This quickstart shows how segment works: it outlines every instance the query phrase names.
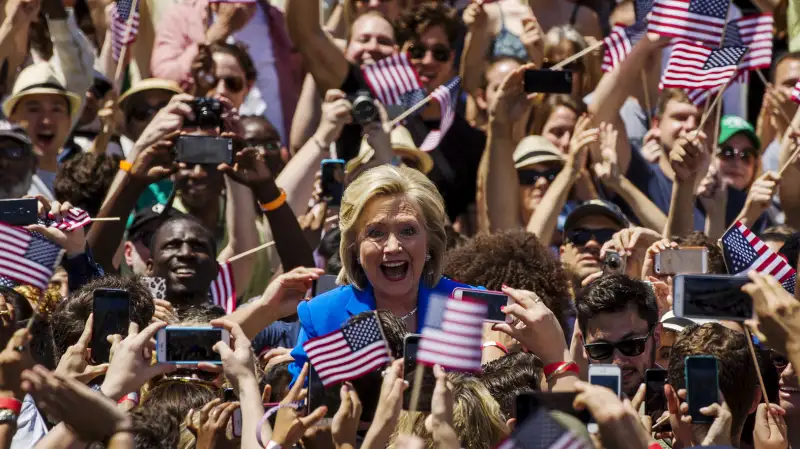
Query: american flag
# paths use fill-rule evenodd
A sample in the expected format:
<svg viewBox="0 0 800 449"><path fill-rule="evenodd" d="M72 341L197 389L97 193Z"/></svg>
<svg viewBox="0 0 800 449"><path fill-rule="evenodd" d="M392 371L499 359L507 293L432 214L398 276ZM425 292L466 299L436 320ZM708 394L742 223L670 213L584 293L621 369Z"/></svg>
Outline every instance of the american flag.
<svg viewBox="0 0 800 449"><path fill-rule="evenodd" d="M773 16L769 14L755 14L735 19L730 21L726 29L723 43L723 47L736 47L741 46L748 47L748 51L739 63L740 70L753 70L761 68L769 68L771 64L773 51Z"/></svg>
<svg viewBox="0 0 800 449"><path fill-rule="evenodd" d="M43 290L47 288L56 268L60 263L63 250L59 245L48 240L42 235L25 229L21 227L12 226L0 223L0 277L8 279L18 284L28 284Z"/></svg>
<svg viewBox="0 0 800 449"><path fill-rule="evenodd" d="M364 67L362 71L366 81L371 90L384 105L402 105L406 107L415 104L414 99L419 98L420 100L426 96L416 72L410 64L407 56L403 53L399 53Z"/></svg>
<svg viewBox="0 0 800 449"><path fill-rule="evenodd" d="M711 46L716 46L720 44L727 19L730 0L655 0L649 19L648 31L665 36L680 38L685 38L691 41L700 41Z"/></svg>
<svg viewBox="0 0 800 449"><path fill-rule="evenodd" d="M223 308L228 315L236 309L236 292L234 278L230 261L220 264L217 278L210 284L209 295L212 300L213 304Z"/></svg>
<svg viewBox="0 0 800 449"><path fill-rule="evenodd" d="M794 293L796 282L796 271L782 256L774 252L749 229L737 220L723 236L721 240L725 262L730 274L738 276L746 276L748 271L755 270L760 273L771 275L777 279L787 291Z"/></svg>
<svg viewBox="0 0 800 449"><path fill-rule="evenodd" d="M461 81L460 77L456 77L444 85L437 87L432 94L433 99L439 103L441 112L440 125L439 129L431 130L419 147L424 151L431 151L436 149L454 121L460 88Z"/></svg>
<svg viewBox="0 0 800 449"><path fill-rule="evenodd" d="M92 222L92 220L87 212L78 208L73 208L68 211L68 213L63 217L61 222L57 222L52 214L49 214L48 219L39 219L39 224L49 227L53 227L65 231L73 231L83 227Z"/></svg>
<svg viewBox="0 0 800 449"><path fill-rule="evenodd" d="M472 298L465 298L460 300L436 295L430 295L427 315L417 356L418 363L429 365L438 364L447 369L465 372L476 372L481 370L482 340L483 322L488 312L488 307L486 303Z"/></svg>
<svg viewBox="0 0 800 449"><path fill-rule="evenodd" d="M654 0L634 0L634 7L635 23L642 23L647 20L647 16L653 8L653 4Z"/></svg>
<svg viewBox="0 0 800 449"><path fill-rule="evenodd" d="M738 73L738 63L747 50L747 47L725 47L718 49L713 49L697 44L683 40L675 44L661 79L661 88L708 89L724 85Z"/></svg>
<svg viewBox="0 0 800 449"><path fill-rule="evenodd" d="M590 449L592 446L569 430L565 428L551 416L548 409L540 406L534 414L518 424L514 432L503 442L496 449Z"/></svg>
<svg viewBox="0 0 800 449"><path fill-rule="evenodd" d="M612 70L622 62L626 58L633 48L645 34L647 30L647 25L643 21L627 27L616 25L612 30L609 36L604 39L605 47L601 69L606 73Z"/></svg>
<svg viewBox="0 0 800 449"><path fill-rule="evenodd" d="M307 341L302 345L309 359L324 386L358 378L391 362L390 353L377 317L374 313L347 325L341 329Z"/></svg>
<svg viewBox="0 0 800 449"><path fill-rule="evenodd" d="M134 0L118 0L111 5L112 55L115 61L119 61L121 56L122 48L134 42L138 34L139 18L138 5L136 11L132 12L133 6L132 4ZM132 14L129 32L128 30L128 21Z"/></svg>

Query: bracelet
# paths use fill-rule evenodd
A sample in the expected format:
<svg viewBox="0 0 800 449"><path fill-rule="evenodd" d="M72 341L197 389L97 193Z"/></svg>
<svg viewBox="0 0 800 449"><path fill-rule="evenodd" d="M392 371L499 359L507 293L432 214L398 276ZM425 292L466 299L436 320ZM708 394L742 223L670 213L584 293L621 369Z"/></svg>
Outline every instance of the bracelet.
<svg viewBox="0 0 800 449"><path fill-rule="evenodd" d="M275 210L284 205L286 201L287 197L286 193L281 187L280 191L280 195L275 199L266 203L259 203L260 208L264 212L270 212Z"/></svg>
<svg viewBox="0 0 800 449"><path fill-rule="evenodd" d="M574 362L557 362L548 365L544 367L544 373L545 377L548 382L554 377L560 374L567 372L572 372L579 375L580 371L578 365Z"/></svg>
<svg viewBox="0 0 800 449"><path fill-rule="evenodd" d="M321 143L317 138L316 136L312 135L311 140L317 145L319 149L323 151L327 151L330 149L330 145L326 146Z"/></svg>
<svg viewBox="0 0 800 449"><path fill-rule="evenodd" d="M509 352L507 348L502 344L496 341L488 341L484 343L483 342L482 348L495 347L499 349L507 355Z"/></svg>
<svg viewBox="0 0 800 449"><path fill-rule="evenodd" d="M131 169L133 165L132 163L126 160L120 160L119 165L119 169L125 172L130 172Z"/></svg>
<svg viewBox="0 0 800 449"><path fill-rule="evenodd" d="M282 449L282 446L275 442L271 440L270 440L267 445L265 449Z"/></svg>
<svg viewBox="0 0 800 449"><path fill-rule="evenodd" d="M18 415L20 414L22 406L22 402L14 398L6 397L0 399L0 409L10 410L13 414Z"/></svg>
<svg viewBox="0 0 800 449"><path fill-rule="evenodd" d="M281 408L288 407L292 408L296 410L301 406L301 401L284 404L279 404L267 410L258 423L256 431L256 437L259 447L265 447L265 449L282 449L281 445L273 441L269 441L267 445L264 446L261 435L262 428L270 417L279 411Z"/></svg>

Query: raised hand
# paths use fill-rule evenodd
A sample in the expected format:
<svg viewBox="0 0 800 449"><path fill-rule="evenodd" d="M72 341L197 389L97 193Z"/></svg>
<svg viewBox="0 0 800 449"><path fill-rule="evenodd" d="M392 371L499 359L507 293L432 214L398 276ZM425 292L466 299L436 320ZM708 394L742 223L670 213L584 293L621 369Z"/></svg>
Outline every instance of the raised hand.
<svg viewBox="0 0 800 449"><path fill-rule="evenodd" d="M565 168L574 173L581 171L586 166L586 162L591 146L598 143L600 138L600 130L592 126L591 118L585 114L580 116L576 124L573 135L571 139Z"/></svg>
<svg viewBox="0 0 800 449"><path fill-rule="evenodd" d="M597 423L601 441L606 449L619 449L631 447L647 447L653 440L639 418L638 414L629 400L620 401L614 392L606 388L589 384L584 382L576 382L574 386L578 393L573 404L574 410L581 410L588 409Z"/></svg>
<svg viewBox="0 0 800 449"><path fill-rule="evenodd" d="M164 322L169 324L179 322L177 315L173 306L170 302L164 299L160 299L156 298L154 301L155 309L152 320Z"/></svg>
<svg viewBox="0 0 800 449"><path fill-rule="evenodd" d="M789 440L787 434L787 426L785 418L786 412L783 408L775 404L769 404L759 403L756 413L756 417L753 434L754 446L755 449L788 449L789 445Z"/></svg>
<svg viewBox="0 0 800 449"><path fill-rule="evenodd" d="M669 154L670 162L678 182L685 182L695 177L701 170L704 164L708 162L709 157L708 152L703 142L707 139L704 132L692 132L687 136L681 137L677 140Z"/></svg>
<svg viewBox="0 0 800 449"><path fill-rule="evenodd" d="M21 386L21 374L23 370L32 366L33 362L29 350L29 345L31 338L29 331L25 329L20 329L15 332L0 354L0 392L12 393L16 399L21 400L24 398L24 392Z"/></svg>
<svg viewBox="0 0 800 449"><path fill-rule="evenodd" d="M332 438L337 449L347 448L352 449L356 449L356 436L362 411L362 406L357 393L350 384L346 383L340 387L340 406L333 418L331 428Z"/></svg>
<svg viewBox="0 0 800 449"><path fill-rule="evenodd" d="M657 128L653 128L646 133L643 139L643 145L641 151L645 160L651 163L656 163L664 151L663 147L660 141L660 130Z"/></svg>
<svg viewBox="0 0 800 449"><path fill-rule="evenodd" d="M520 39L525 47L532 62L540 67L544 57L544 32L541 26L535 16L530 16L522 18L523 31Z"/></svg>
<svg viewBox="0 0 800 449"><path fill-rule="evenodd" d="M86 236L84 228L79 228L72 231L66 231L38 224L26 226L28 230L37 232L43 235L49 240L61 246L65 249L67 257L73 257L84 253L86 246ZM36 195L35 198L39 201L38 208L38 216L43 219L51 219L61 223L73 206L68 202L61 203L57 201L49 202L47 198L42 195Z"/></svg>
<svg viewBox="0 0 800 449"><path fill-rule="evenodd" d="M248 147L236 153L233 166L223 163L218 166L218 170L224 173L237 182L252 188L272 179L273 175L266 163L266 157L265 150L253 147Z"/></svg>
<svg viewBox="0 0 800 449"><path fill-rule="evenodd" d="M221 40L245 27L255 14L257 10L257 3L239 3L223 2L221 3L214 3L213 9L217 16L216 20L207 33L207 40L211 42Z"/></svg>
<svg viewBox="0 0 800 449"><path fill-rule="evenodd" d="M344 126L353 122L352 109L352 103L346 98L346 94L340 90L336 90L332 89L327 91L322 106L322 113L319 126L315 133L313 138L318 139L317 143L325 147L325 151L329 145L338 139Z"/></svg>
<svg viewBox="0 0 800 449"><path fill-rule="evenodd" d="M403 394L408 385L403 376L403 359L394 361L384 372L379 400L372 423L366 435L361 449L376 449L385 447L398 422L403 403Z"/></svg>
<svg viewBox="0 0 800 449"><path fill-rule="evenodd" d="M146 148L137 154L129 172L131 178L143 184L148 185L166 178L173 174L178 170L178 166L174 161L172 150L174 146L173 142L169 140L161 140Z"/></svg>
<svg viewBox="0 0 800 449"><path fill-rule="evenodd" d="M620 178L617 162L617 154L616 149L618 133L612 124L605 123L601 123L600 128L600 146L597 160L593 165L593 170L597 178L606 186L613 187L619 186Z"/></svg>
<svg viewBox="0 0 800 449"><path fill-rule="evenodd" d="M267 287L262 295L261 300L268 304L273 313L276 320L289 316L295 313L298 305L305 299L305 294L311 287L314 281L324 274L324 270L315 268L296 267L289 272L276 277Z"/></svg>
<svg viewBox="0 0 800 449"><path fill-rule="evenodd" d="M33 21L37 19L41 6L41 0L8 0L5 5L5 16L11 19L13 24L19 26L29 26Z"/></svg>
<svg viewBox="0 0 800 449"><path fill-rule="evenodd" d="M779 282L772 276L758 273L753 270L747 273L752 282L744 285L741 289L753 298L754 307L759 319L759 329L766 337L770 347L779 353L787 355L791 360L793 355L797 355L800 348L800 302L783 288Z"/></svg>
<svg viewBox="0 0 800 449"><path fill-rule="evenodd" d="M763 174L753 182L748 192L744 208L748 215L758 217L769 208L780 184L780 177L777 172L768 171Z"/></svg>
<svg viewBox="0 0 800 449"><path fill-rule="evenodd" d="M284 406L277 413L271 440L282 447L293 447L300 439L307 430L323 418L327 412L327 406L321 406L317 408L305 417L300 417L294 407ZM306 363L290 392L280 404L287 405L300 401L303 395L303 385L308 372L308 364Z"/></svg>
<svg viewBox="0 0 800 449"><path fill-rule="evenodd" d="M87 320L83 331L78 341L75 345L69 346L60 359L57 367L55 373L63 376L67 376L75 379L85 384L99 376L105 374L108 369L109 363L93 366L88 363L90 359L88 346L91 340L93 324L93 314L91 314Z"/></svg>
<svg viewBox="0 0 800 449"><path fill-rule="evenodd" d="M239 406L239 402L232 402L222 403L220 399L214 399L202 407L199 411L191 410L188 412L185 421L187 428L191 429L196 435L196 449L210 449L221 447L220 442L227 439L226 432L228 425L233 413Z"/></svg>
<svg viewBox="0 0 800 449"><path fill-rule="evenodd" d="M161 141L167 141L178 134L183 127L184 119L195 119L194 114L191 104L195 98L191 95L185 94L177 94L172 96L168 104L163 108L158 111L142 133L134 147L134 152L137 153Z"/></svg>
<svg viewBox="0 0 800 449"><path fill-rule="evenodd" d="M488 16L481 1L477 1L475 2L471 2L465 9L462 17L463 21L467 28L475 30L480 29L484 29L488 23Z"/></svg>
<svg viewBox="0 0 800 449"><path fill-rule="evenodd" d="M534 64L528 64L509 73L501 84L494 100L489 109L490 121L510 126L517 122L532 106L531 100L535 97L536 94L527 94L524 90L524 74L526 70L535 68Z"/></svg>
<svg viewBox="0 0 800 449"><path fill-rule="evenodd" d="M255 379L255 357L250 340L246 336L239 325L225 319L217 319L210 322L211 326L225 328L229 333L232 340L233 349L221 340L214 345L213 350L220 354L223 370L228 380L236 392L240 395L240 386L243 381Z"/></svg>
<svg viewBox="0 0 800 449"><path fill-rule="evenodd" d="M425 421L426 430L430 432L439 449L458 449L460 446L459 438L453 427L453 412L454 404L453 391L448 383L447 376L442 366L436 365L433 370L436 381L431 404L431 412Z"/></svg>

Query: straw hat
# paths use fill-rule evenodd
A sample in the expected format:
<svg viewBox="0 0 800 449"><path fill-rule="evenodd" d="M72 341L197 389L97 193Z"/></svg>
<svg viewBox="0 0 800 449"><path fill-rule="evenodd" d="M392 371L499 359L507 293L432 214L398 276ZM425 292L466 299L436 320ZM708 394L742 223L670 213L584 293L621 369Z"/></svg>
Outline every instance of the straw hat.
<svg viewBox="0 0 800 449"><path fill-rule="evenodd" d="M513 153L513 159L515 164L515 168L519 169L540 163L551 162L558 162L564 164L565 159L560 150L548 140L541 136L527 136L520 141Z"/></svg>
<svg viewBox="0 0 800 449"><path fill-rule="evenodd" d="M62 95L68 100L70 107L70 117L75 118L78 116L82 102L82 96L68 91L64 86L66 84L57 73L53 71L48 62L41 62L29 66L20 73L13 87L11 95L3 104L3 112L7 118L11 115L17 105L24 97L39 94L47 94Z"/></svg>
<svg viewBox="0 0 800 449"><path fill-rule="evenodd" d="M397 126L390 132L390 140L394 154L404 159L410 159L415 161L420 171L424 174L428 174L432 169L434 165L433 161L429 154L419 149L414 142L411 134L408 129L402 126ZM370 161L374 154L374 150L367 142L366 137L362 141L359 154L348 162L346 166L346 172L350 173L356 169L361 165Z"/></svg>
<svg viewBox="0 0 800 449"><path fill-rule="evenodd" d="M175 94L183 93L183 91L177 83L167 80L155 78L149 78L140 81L134 86L127 90L119 97L118 104L124 109L126 100L139 93L154 90L161 90Z"/></svg>

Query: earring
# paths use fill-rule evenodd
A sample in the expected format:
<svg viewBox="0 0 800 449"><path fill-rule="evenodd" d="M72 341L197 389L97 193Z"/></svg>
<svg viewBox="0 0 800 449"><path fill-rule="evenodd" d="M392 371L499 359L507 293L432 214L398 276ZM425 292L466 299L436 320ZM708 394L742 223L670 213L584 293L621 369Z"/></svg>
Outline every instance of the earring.
<svg viewBox="0 0 800 449"><path fill-rule="evenodd" d="M431 256L430 253L427 253L425 259L426 263L427 262L431 260Z"/></svg>

